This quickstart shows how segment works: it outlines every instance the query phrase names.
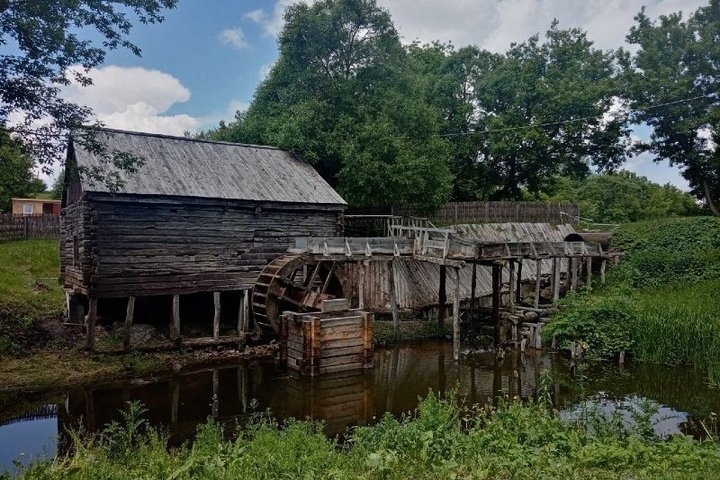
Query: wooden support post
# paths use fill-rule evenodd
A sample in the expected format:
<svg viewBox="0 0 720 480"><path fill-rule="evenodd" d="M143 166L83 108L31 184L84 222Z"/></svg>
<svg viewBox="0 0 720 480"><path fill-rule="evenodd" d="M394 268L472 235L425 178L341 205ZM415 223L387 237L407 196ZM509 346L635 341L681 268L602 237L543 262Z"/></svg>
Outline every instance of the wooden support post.
<svg viewBox="0 0 720 480"><path fill-rule="evenodd" d="M516 285L515 293L516 295L516 304L520 304L522 301L522 271L524 262L521 258L518 262L518 267Z"/></svg>
<svg viewBox="0 0 720 480"><path fill-rule="evenodd" d="M214 307L213 330L213 336L214 340L219 340L220 334L220 319L221 311L220 292L213 292Z"/></svg>
<svg viewBox="0 0 720 480"><path fill-rule="evenodd" d="M440 265L439 292L438 324L439 330L442 332L444 328L445 313L445 309L447 301L446 292L446 265Z"/></svg>
<svg viewBox="0 0 720 480"><path fill-rule="evenodd" d="M600 279L601 285L605 285L605 275L606 271L607 259L606 258L602 258L600 268Z"/></svg>
<svg viewBox="0 0 720 480"><path fill-rule="evenodd" d="M89 307L88 312L85 323L86 329L86 339L85 348L91 350L95 348L95 330L97 315L97 303L98 299L95 297L89 297Z"/></svg>
<svg viewBox="0 0 720 480"><path fill-rule="evenodd" d="M508 263L509 276L508 297L508 303L509 309L511 313L515 313L515 295L514 291L515 287L515 276L514 261L510 260Z"/></svg>
<svg viewBox="0 0 720 480"><path fill-rule="evenodd" d="M557 302L560 297L561 276L562 264L562 259L558 258L554 258L553 261L554 266L553 275L554 276L553 283L553 302Z"/></svg>
<svg viewBox="0 0 720 480"><path fill-rule="evenodd" d="M476 300L477 268L477 264L473 262L472 267L471 290L471 311L474 316L476 309Z"/></svg>
<svg viewBox="0 0 720 480"><path fill-rule="evenodd" d="M494 328L494 344L496 347L500 346L501 340L501 331L500 304L502 275L501 274L501 265L497 264L492 264L492 316Z"/></svg>
<svg viewBox="0 0 720 480"><path fill-rule="evenodd" d="M578 275L578 260L575 256L570 259L570 290L574 292L577 291Z"/></svg>
<svg viewBox="0 0 720 480"><path fill-rule="evenodd" d="M588 256L586 259L586 288L590 291L592 288L592 257Z"/></svg>
<svg viewBox="0 0 720 480"><path fill-rule="evenodd" d="M179 294L173 295L172 306L173 318L170 330L170 336L172 341L177 344L180 340L180 298Z"/></svg>
<svg viewBox="0 0 720 480"><path fill-rule="evenodd" d="M212 387L213 391L212 398L212 417L217 418L219 414L219 369L213 369L212 376Z"/></svg>
<svg viewBox="0 0 720 480"><path fill-rule="evenodd" d="M365 261L361 262L358 262L359 275L358 286L358 306L361 310L365 308L365 288L366 276Z"/></svg>
<svg viewBox="0 0 720 480"><path fill-rule="evenodd" d="M244 320L245 314L244 310L245 290L243 290L241 296L239 304L237 327L238 336L241 336L245 332L244 325Z"/></svg>
<svg viewBox="0 0 720 480"><path fill-rule="evenodd" d="M454 294L453 311L453 356L455 361L459 361L460 351L460 268L455 269L456 274Z"/></svg>
<svg viewBox="0 0 720 480"><path fill-rule="evenodd" d="M391 261L386 263L386 270L388 274L389 295L390 307L392 316L394 335L399 336L399 331L400 327L399 322L399 315L396 296L396 290L394 270L394 265L393 261Z"/></svg>
<svg viewBox="0 0 720 480"><path fill-rule="evenodd" d="M540 301L541 288L542 274L542 268L541 260L537 259L536 262L536 275L535 294L534 307L539 309Z"/></svg>
<svg viewBox="0 0 720 480"><path fill-rule="evenodd" d="M131 341L130 339L131 329L133 321L134 313L135 297L131 295L128 299L126 310L126 314L123 332L123 346L125 350L129 349Z"/></svg>

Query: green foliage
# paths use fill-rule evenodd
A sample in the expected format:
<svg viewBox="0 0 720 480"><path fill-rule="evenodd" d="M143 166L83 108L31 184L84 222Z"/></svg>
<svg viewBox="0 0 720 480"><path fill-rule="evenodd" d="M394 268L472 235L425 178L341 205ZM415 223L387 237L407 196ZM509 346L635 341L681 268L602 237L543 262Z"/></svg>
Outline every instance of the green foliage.
<svg viewBox="0 0 720 480"><path fill-rule="evenodd" d="M637 49L627 73L628 93L631 108L638 110L632 121L650 125L654 131L650 141L639 145L638 150L652 152L660 159L667 159L672 164L680 166L695 195L704 201L716 215L720 214L720 149L712 147L720 143L720 104L716 95L720 84L720 57L717 41L720 30L720 0L712 0L684 19L681 13L662 16L654 21L647 16L644 7L636 18L636 23L627 37L628 42ZM672 103L661 108L647 108L647 106ZM692 101L677 103L678 99L694 98Z"/></svg>
<svg viewBox="0 0 720 480"><path fill-rule="evenodd" d="M547 196L550 200L575 202L580 205L582 217L597 223L623 223L667 217L696 215L700 213L700 208L691 195L669 184L661 185L652 182L627 170L611 174L592 175L584 179L574 180L566 177L557 179L546 187L546 191L553 192Z"/></svg>
<svg viewBox="0 0 720 480"><path fill-rule="evenodd" d="M22 143L12 138L4 127L0 127L0 212L11 212L11 197L32 197L45 190L45 184L40 180L35 178L32 171L33 163Z"/></svg>
<svg viewBox="0 0 720 480"><path fill-rule="evenodd" d="M276 145L302 154L351 204L358 206L380 206L414 203L430 211L448 200L452 181L447 162L448 142L440 137L440 116L438 111L426 102L417 78L411 74L408 59L387 11L377 6L374 0L323 0L310 6L300 3L287 8L285 27L280 35L280 57L267 77L260 86L248 111L235 117L235 121L206 134L218 139Z"/></svg>
<svg viewBox="0 0 720 480"><path fill-rule="evenodd" d="M571 341L585 342L591 356L609 358L623 350L642 360L679 364L691 364L707 371L711 381L720 385L720 297L717 293L720 288L720 219L716 217L697 217L661 220L622 225L611 240L615 249L626 251L626 255L621 264L610 272L607 286L598 293L569 296L565 307L545 331L548 336L555 335L562 348L567 348Z"/></svg>
<svg viewBox="0 0 720 480"><path fill-rule="evenodd" d="M248 478L273 479L277 478L372 479L408 478L429 479L447 478L508 479L564 478L607 479L625 478L646 479L712 478L720 468L720 448L713 441L701 442L681 435L666 440L655 437L648 425L653 412L651 406L641 406L633 415L637 422L632 425L593 412L574 421L562 421L544 406L503 401L498 408L462 407L454 396L442 399L431 392L420 404L416 412L397 419L387 414L375 425L356 428L349 432L342 446L323 435L319 424L292 420L280 426L265 415L257 416L250 426L239 430L235 440L224 440L222 427L211 420L200 428L194 444L168 450L164 437L151 429L137 434L137 406L131 406L124 424L112 426L112 434L75 436L75 447L68 457L35 465L21 471L20 478L34 479L135 478L191 479Z"/></svg>
<svg viewBox="0 0 720 480"><path fill-rule="evenodd" d="M5 125L12 114L19 120L12 125L11 131L21 137L24 145L31 151L34 159L47 170L64 155L69 130L75 129L91 120L92 112L90 108L63 99L62 88L73 82L81 86L91 85L90 70L103 64L108 51L123 48L138 56L141 49L130 40L130 33L134 22L145 24L159 23L163 20L162 10L176 6L177 0L118 0L111 2L88 0L34 2L2 0L0 4L0 45L7 46L0 54L0 121ZM98 144L96 137L86 139L88 144ZM120 152L107 152L110 157Z"/></svg>
<svg viewBox="0 0 720 480"><path fill-rule="evenodd" d="M605 358L612 357L623 351L630 351L633 344L630 327L630 322L633 317L633 309L626 297L597 298L583 294L569 297L566 304L568 308L562 310L556 317L546 330L546 336L556 336L559 348L570 349L570 342L581 342L583 348L589 356Z"/></svg>

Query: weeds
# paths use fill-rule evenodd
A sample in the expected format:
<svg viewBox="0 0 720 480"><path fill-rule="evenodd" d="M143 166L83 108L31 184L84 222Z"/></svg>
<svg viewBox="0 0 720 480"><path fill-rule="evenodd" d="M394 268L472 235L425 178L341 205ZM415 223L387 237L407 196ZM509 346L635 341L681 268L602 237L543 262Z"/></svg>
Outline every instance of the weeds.
<svg viewBox="0 0 720 480"><path fill-rule="evenodd" d="M633 478L640 479L713 478L720 469L720 447L714 441L700 442L681 435L662 440L651 433L652 405L638 405L636 427L629 426L618 416L591 415L586 422L570 422L559 419L546 405L505 400L497 407L473 407L472 420L467 424L466 409L451 395L443 399L430 392L413 414L398 419L387 414L374 426L355 427L348 435L348 441L342 445L324 435L320 423L292 420L280 425L268 415L257 415L252 424L240 430L233 440L224 438L222 426L212 420L201 426L194 444L168 450L164 435L144 425L138 415L143 411L138 404L130 404L123 421L94 436L75 435L76 446L68 457L37 464L21 471L20 477L28 479L141 478L175 479L257 478L262 479L291 478L325 479L454 478L501 479L570 478L597 479Z"/></svg>

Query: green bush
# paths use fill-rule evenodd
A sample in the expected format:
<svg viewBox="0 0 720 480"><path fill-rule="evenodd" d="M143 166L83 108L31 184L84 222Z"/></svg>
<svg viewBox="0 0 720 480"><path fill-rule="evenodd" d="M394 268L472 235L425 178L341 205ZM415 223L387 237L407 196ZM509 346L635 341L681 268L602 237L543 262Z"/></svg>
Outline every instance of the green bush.
<svg viewBox="0 0 720 480"><path fill-rule="evenodd" d="M563 349L570 349L571 342L581 342L583 348L588 356L598 358L607 358L612 357L623 351L630 352L633 345L631 333L631 327L636 315L630 301L625 296L615 296L594 298L584 294L580 294L570 298L566 303L569 308L563 309L545 330L545 334L549 337L555 336L559 347Z"/></svg>

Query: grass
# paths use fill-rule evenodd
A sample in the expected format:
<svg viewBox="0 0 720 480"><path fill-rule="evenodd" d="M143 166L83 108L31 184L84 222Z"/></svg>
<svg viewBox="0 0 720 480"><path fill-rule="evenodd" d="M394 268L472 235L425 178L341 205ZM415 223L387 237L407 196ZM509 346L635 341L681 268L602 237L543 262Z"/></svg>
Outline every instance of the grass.
<svg viewBox="0 0 720 480"><path fill-rule="evenodd" d="M621 265L609 273L607 286L590 294L570 295L565 302L565 307L545 332L547 336L555 335L562 347L567 348L572 341L581 341L590 356L612 358L623 350L641 360L659 363L690 364L707 371L710 381L720 386L720 270L720 218L711 217L695 218L658 220L621 226L613 239L613 246L628 253Z"/></svg>
<svg viewBox="0 0 720 480"><path fill-rule="evenodd" d="M146 423L139 404L130 404L122 424L113 424L97 435L74 435L74 447L68 456L37 464L21 471L19 477L27 479L84 479L88 478L207 479L233 478L382 479L408 478L425 479L465 478L471 479L664 479L715 478L720 468L720 448L716 440L697 441L683 435L661 440L652 434L649 411L637 412L633 426L591 411L574 421L563 421L548 407L549 385L538 403L501 402L498 408L474 406L465 408L452 396L442 399L431 393L421 401L416 411L399 419L387 414L376 425L359 427L350 431L342 444L323 435L321 423L291 420L280 425L268 414L258 414L248 427L237 427L235 439L225 439L221 426L211 420L199 428L194 444L168 450L165 437Z"/></svg>
<svg viewBox="0 0 720 480"><path fill-rule="evenodd" d="M0 304L22 305L26 310L26 314L47 315L57 315L62 313L63 305L63 290L58 280L59 274L59 245L57 240L28 240L0 243L0 300Z"/></svg>
<svg viewBox="0 0 720 480"><path fill-rule="evenodd" d="M59 267L58 242L51 240L30 240L0 243L0 354L22 355L33 349L44 345L51 338L43 327L43 322L56 320L62 316L64 300L62 288L58 281Z"/></svg>

